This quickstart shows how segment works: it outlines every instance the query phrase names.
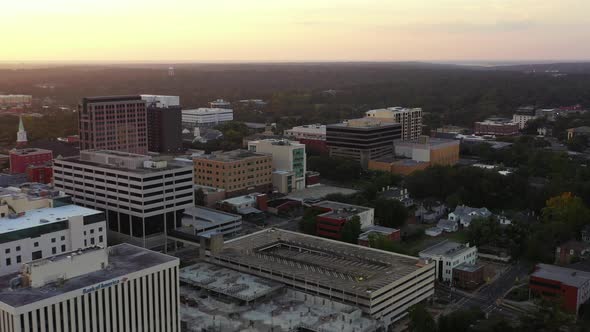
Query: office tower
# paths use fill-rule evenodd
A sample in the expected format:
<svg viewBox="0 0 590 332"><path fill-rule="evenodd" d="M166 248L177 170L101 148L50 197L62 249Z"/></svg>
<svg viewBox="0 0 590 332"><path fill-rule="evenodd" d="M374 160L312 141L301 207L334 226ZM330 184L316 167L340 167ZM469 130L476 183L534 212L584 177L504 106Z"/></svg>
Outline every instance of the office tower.
<svg viewBox="0 0 590 332"><path fill-rule="evenodd" d="M195 173L194 179L195 183L199 185L224 189L226 193L226 197L233 197L254 192L267 192L272 190L272 156L267 154L259 154L244 150L233 150L233 151L214 153L207 155L198 156L193 158Z"/></svg>
<svg viewBox="0 0 590 332"><path fill-rule="evenodd" d="M63 253L58 255L33 261L24 265L21 273L0 277L0 330L10 332L72 332L95 331L130 332L150 331L171 332L180 332L179 315L179 259L128 244L121 244L110 248L94 247Z"/></svg>
<svg viewBox="0 0 590 332"><path fill-rule="evenodd" d="M329 125L326 128L326 139L329 151L331 157L345 158L355 160L359 162L364 169L368 168L369 160L380 158L386 156L392 156L394 148L394 139L401 139L401 124L394 123L390 121L384 121L372 118L360 118L346 121L342 123Z"/></svg>
<svg viewBox="0 0 590 332"><path fill-rule="evenodd" d="M151 152L166 153L178 153L183 151L182 144L182 136L181 113L180 101L178 96L141 95L141 98L146 101L147 124L148 142L148 149Z"/></svg>
<svg viewBox="0 0 590 332"><path fill-rule="evenodd" d="M148 156L114 151L81 151L79 157L54 160L54 184L56 188L70 194L76 204L104 211L108 222L110 243L127 242L147 248L156 248L165 244L166 231L179 226L184 209L194 206L193 173L193 162L156 160Z"/></svg>
<svg viewBox="0 0 590 332"><path fill-rule="evenodd" d="M273 179L273 185L275 189L282 193L287 193L305 188L306 158L306 149L305 145L298 142L282 139L266 139L248 142L248 150L255 153L262 153L272 155Z"/></svg>
<svg viewBox="0 0 590 332"><path fill-rule="evenodd" d="M108 96L106 97L95 97L83 98L78 107L80 142L80 150L97 149L102 149L142 154L148 153L146 103L140 96Z"/></svg>
<svg viewBox="0 0 590 332"><path fill-rule="evenodd" d="M386 121L392 121L400 124L402 129L401 136L401 140L409 140L418 138L421 134L422 130L422 108L389 107L384 109L377 109L366 112L366 117L374 118Z"/></svg>

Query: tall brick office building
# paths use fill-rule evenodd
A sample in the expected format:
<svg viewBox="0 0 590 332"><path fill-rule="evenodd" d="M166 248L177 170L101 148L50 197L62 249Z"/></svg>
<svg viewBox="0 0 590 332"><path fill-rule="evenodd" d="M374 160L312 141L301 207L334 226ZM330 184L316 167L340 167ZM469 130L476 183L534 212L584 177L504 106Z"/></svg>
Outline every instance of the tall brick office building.
<svg viewBox="0 0 590 332"><path fill-rule="evenodd" d="M80 140L80 150L96 149L120 151L139 154L144 154L148 153L146 102L139 96L115 96L83 98L78 107Z"/></svg>

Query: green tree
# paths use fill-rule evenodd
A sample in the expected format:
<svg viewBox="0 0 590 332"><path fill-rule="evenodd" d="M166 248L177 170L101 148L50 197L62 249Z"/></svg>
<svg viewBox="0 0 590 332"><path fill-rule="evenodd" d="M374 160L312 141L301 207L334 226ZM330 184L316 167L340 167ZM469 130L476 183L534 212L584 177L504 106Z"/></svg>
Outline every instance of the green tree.
<svg viewBox="0 0 590 332"><path fill-rule="evenodd" d="M393 200L382 198L376 200L374 204L375 208L375 217L377 220L377 224L388 227L399 227L405 224L409 214L407 209L402 203L397 200Z"/></svg>
<svg viewBox="0 0 590 332"><path fill-rule="evenodd" d="M194 196L194 200L196 205L204 206L205 204L205 195L204 191L200 188L199 188L195 191Z"/></svg>
<svg viewBox="0 0 590 332"><path fill-rule="evenodd" d="M413 332L431 332L436 331L436 323L430 313L428 312L423 304L419 304L412 306L409 310L409 320L410 318L409 330Z"/></svg>
<svg viewBox="0 0 590 332"><path fill-rule="evenodd" d="M299 222L299 228L303 233L312 235L316 235L316 229L317 225L316 216L322 212L318 210L313 208L309 208L307 209L306 209L303 216Z"/></svg>
<svg viewBox="0 0 590 332"><path fill-rule="evenodd" d="M361 225L359 216L354 216L344 224L341 231L341 240L344 242L355 244L358 242L358 237L361 232Z"/></svg>

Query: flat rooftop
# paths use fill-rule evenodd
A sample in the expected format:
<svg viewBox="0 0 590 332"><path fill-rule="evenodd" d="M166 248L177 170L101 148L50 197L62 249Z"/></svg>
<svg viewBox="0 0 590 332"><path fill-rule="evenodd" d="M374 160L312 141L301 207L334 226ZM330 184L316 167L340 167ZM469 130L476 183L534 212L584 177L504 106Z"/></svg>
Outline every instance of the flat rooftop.
<svg viewBox="0 0 590 332"><path fill-rule="evenodd" d="M147 269L162 264L179 260L177 258L153 251L134 246L126 243L118 245L109 248L109 265L107 269L104 269L66 280L60 284L54 283L48 284L42 287L34 288L24 288L10 289L9 284L10 280L17 276L18 273L7 275L0 277L0 302L1 302L13 307L21 307L36 302L48 299L114 279L125 276L131 273Z"/></svg>
<svg viewBox="0 0 590 332"><path fill-rule="evenodd" d="M8 217L0 218L0 234L2 234L29 228L50 224L69 219L70 217L79 216L86 216L98 214L103 212L75 205L66 205L54 208L45 208L26 211L24 216L12 219Z"/></svg>
<svg viewBox="0 0 590 332"><path fill-rule="evenodd" d="M199 263L181 269L179 273L180 281L195 286L242 301L252 301L276 291L284 287L284 284L246 274L216 265L205 263Z"/></svg>
<svg viewBox="0 0 590 332"><path fill-rule="evenodd" d="M184 214L182 221L183 225L186 224L190 224L198 230L199 229L216 226L218 226L241 219L241 216L228 213L220 211L199 206L198 206L185 209Z"/></svg>
<svg viewBox="0 0 590 332"><path fill-rule="evenodd" d="M391 228L382 226L374 225L373 225L362 230L362 232L357 239L362 240L369 240L370 235L373 234L378 234L389 235L395 232L399 232L399 229Z"/></svg>
<svg viewBox="0 0 590 332"><path fill-rule="evenodd" d="M453 257L460 254L464 252L472 249L472 247L468 247L464 244L451 241L443 241L430 247L420 252L420 256L424 255L435 256L442 256Z"/></svg>
<svg viewBox="0 0 590 332"><path fill-rule="evenodd" d="M146 155L136 154L118 151L104 150L88 150L83 152L84 158L94 158L98 159L102 156L108 156L124 158L130 160L138 165L142 164L144 160L153 162L166 161L166 167L148 168L142 166L132 167L118 166L111 163L107 163L96 160L83 160L81 156L70 157L61 159L59 160L66 162L115 170L138 174L145 174L156 173L168 170L172 170L187 167L194 167L192 161L172 160L160 160L156 158L151 158Z"/></svg>
<svg viewBox="0 0 590 332"><path fill-rule="evenodd" d="M139 95L120 95L118 96L104 96L86 97L82 99L83 104L84 103L91 103L108 102L112 102L131 101L129 100L138 101L142 101L141 96Z"/></svg>
<svg viewBox="0 0 590 332"><path fill-rule="evenodd" d="M259 193L251 193L251 194L240 196L235 197L227 199L220 201L221 203L225 203L233 205L238 205L247 204L252 202L256 200L256 196L261 194Z"/></svg>
<svg viewBox="0 0 590 332"><path fill-rule="evenodd" d="M408 146L415 147L424 146L432 148L437 147L452 145L458 145L461 143L457 140L451 139L447 139L432 137L428 137L424 136L416 139L404 141L398 140L394 142L394 146Z"/></svg>
<svg viewBox="0 0 590 332"><path fill-rule="evenodd" d="M269 157L270 155L252 152L248 150L243 149L235 150L224 152L213 153L199 156L193 158L198 160L201 159L212 160L216 161L229 162L238 161L250 158L256 158Z"/></svg>
<svg viewBox="0 0 590 332"><path fill-rule="evenodd" d="M217 108L198 108L196 109L184 109L182 110L182 114L193 115L207 115L216 114L229 113L233 113L233 109Z"/></svg>
<svg viewBox="0 0 590 332"><path fill-rule="evenodd" d="M322 201L317 203L312 206L326 209L330 209L331 211L321 214L321 216L328 216L336 218L347 218L358 214L370 210L371 208L332 201Z"/></svg>
<svg viewBox="0 0 590 332"><path fill-rule="evenodd" d="M305 189L295 191L289 194L287 197L288 198L302 201L308 199L322 199L328 195L337 193L349 196L356 194L358 191L353 189L340 187L336 187L327 185L320 184L315 186L304 188Z"/></svg>
<svg viewBox="0 0 590 332"><path fill-rule="evenodd" d="M26 148L24 149L16 149L10 150L10 154L23 156L28 155L48 154L52 154L52 151L50 150L35 148Z"/></svg>
<svg viewBox="0 0 590 332"><path fill-rule="evenodd" d="M583 271L569 268L546 264L537 264L537 270L531 274L531 276L545 279L558 281L563 284L575 287L580 287L586 284L590 283L590 272Z"/></svg>
<svg viewBox="0 0 590 332"><path fill-rule="evenodd" d="M452 268L454 269L466 272L475 272L484 267L482 265L472 264L468 264L464 263Z"/></svg>
<svg viewBox="0 0 590 332"><path fill-rule="evenodd" d="M181 297L180 312L181 320L187 322L187 331L196 332L204 331L245 332L273 331L278 332L309 331L336 332L374 332L378 326L375 320L362 315L358 308L327 299L319 298L297 291L288 289L273 293L270 297L246 304L238 303L214 296L210 296L210 292L205 290L199 290L189 286L181 286L180 291ZM245 274L241 273L244 278L254 278Z"/></svg>
<svg viewBox="0 0 590 332"><path fill-rule="evenodd" d="M369 292L377 290L416 271L422 267L418 258L341 242L284 230L271 228L228 241L224 245L224 249L212 257L237 262L243 267L252 266L263 266L277 274L286 275L304 280L311 284L318 284L339 289L343 289L366 297Z"/></svg>
<svg viewBox="0 0 590 332"><path fill-rule="evenodd" d="M369 130L377 128L394 127L401 127L401 124L376 118L361 118L357 119L351 119L345 122L334 124L330 124L326 126L327 129L334 128L352 128L362 130Z"/></svg>

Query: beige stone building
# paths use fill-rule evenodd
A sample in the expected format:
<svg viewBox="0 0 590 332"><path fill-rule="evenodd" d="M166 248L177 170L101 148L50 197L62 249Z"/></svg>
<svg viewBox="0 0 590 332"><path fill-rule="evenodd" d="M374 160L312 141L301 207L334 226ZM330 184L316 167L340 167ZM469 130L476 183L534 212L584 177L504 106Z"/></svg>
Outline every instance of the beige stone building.
<svg viewBox="0 0 590 332"><path fill-rule="evenodd" d="M233 197L254 192L266 192L272 189L272 156L268 154L264 154L256 153L244 150L234 150L227 152L218 152L193 158L194 166L194 180L196 184L206 186L224 189L226 193L226 197Z"/></svg>

